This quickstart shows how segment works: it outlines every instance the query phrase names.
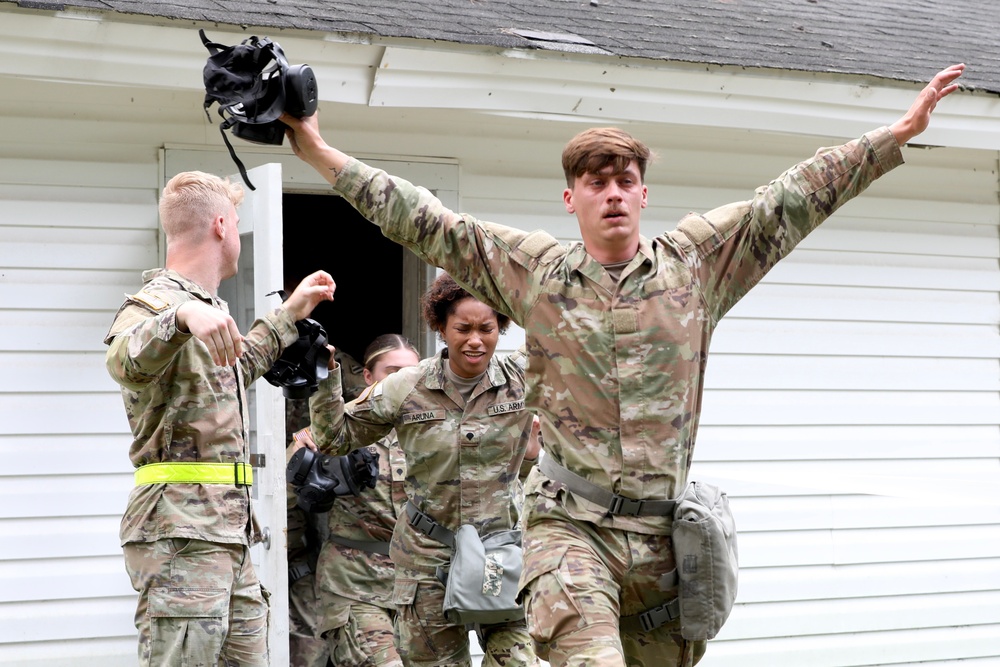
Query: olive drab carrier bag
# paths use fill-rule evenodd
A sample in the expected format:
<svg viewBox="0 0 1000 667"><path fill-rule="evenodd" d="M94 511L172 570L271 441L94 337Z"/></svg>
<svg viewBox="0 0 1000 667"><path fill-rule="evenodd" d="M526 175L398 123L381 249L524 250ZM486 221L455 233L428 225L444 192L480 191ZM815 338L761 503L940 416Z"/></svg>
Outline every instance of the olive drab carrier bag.
<svg viewBox="0 0 1000 667"><path fill-rule="evenodd" d="M563 483L570 492L606 508L609 514L632 516L672 516L672 539L678 578L679 597L636 615L621 618L621 629L650 631L680 617L682 638L691 641L713 639L728 618L736 598L738 583L738 555L735 525L726 494L714 486L700 482L689 482L679 497L668 500L641 500L628 498L614 494L573 473L552 460L551 456L543 456L539 466L540 471L551 479Z"/></svg>
<svg viewBox="0 0 1000 667"><path fill-rule="evenodd" d="M679 599L682 636L688 640L708 640L714 638L729 616L736 598L738 582L738 557L735 525L726 494L714 486L700 482L690 482L679 499L674 514L672 534L679 584Z"/></svg>
<svg viewBox="0 0 1000 667"><path fill-rule="evenodd" d="M525 617L523 606L517 601L518 585L523 563L520 530L501 530L480 537L475 526L467 524L452 532L418 509L412 502L407 502L406 511L411 526L453 549L451 560L447 568L438 568L437 576L445 585L443 612L449 622L472 627L513 622Z"/></svg>

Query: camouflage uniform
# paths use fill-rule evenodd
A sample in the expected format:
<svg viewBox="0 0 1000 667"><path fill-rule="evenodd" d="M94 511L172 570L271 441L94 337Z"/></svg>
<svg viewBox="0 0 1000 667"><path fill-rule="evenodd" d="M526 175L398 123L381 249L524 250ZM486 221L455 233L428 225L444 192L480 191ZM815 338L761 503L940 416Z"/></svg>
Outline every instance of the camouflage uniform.
<svg viewBox="0 0 1000 667"><path fill-rule="evenodd" d="M365 489L360 497L346 496L337 498L328 518L329 537L321 550L317 571L317 581L321 604L319 631L326 636L336 665L346 667L381 665L398 667L402 665L394 640L395 607L391 601L395 570L388 554L376 553L340 541L389 544L398 516L407 501L404 486L406 463L394 432L368 446L379 458L379 478L375 488ZM326 436L315 436L318 443L329 441ZM314 434L323 429L311 429Z"/></svg>
<svg viewBox="0 0 1000 667"><path fill-rule="evenodd" d="M529 464L522 463L530 432L531 416L524 408L523 355L492 359L486 373L467 403L445 374L443 352L410 368L401 369L367 390L347 406L337 399L339 376L332 372L327 390L316 393L311 401L312 429L322 434L325 449L335 454L376 441L394 429L406 460L405 488L409 500L438 523L454 532L462 524L473 524L481 534L516 527L520 515L515 500L519 487L518 478ZM398 610L399 652L408 665L471 665L467 628L445 621L442 610L444 589L434 572L450 562L451 549L414 528L407 520L396 522L389 555L396 568L392 600ZM483 632L486 654L485 665L530 665L535 661L524 621L486 627Z"/></svg>
<svg viewBox="0 0 1000 667"><path fill-rule="evenodd" d="M325 640L321 638L319 626L322 618L321 600L315 575L320 549L327 536L328 513L310 514L298 507L294 489L289 485L287 489L287 518L289 585L289 633L290 667L326 667L331 652ZM342 368L344 400L352 400L364 389L363 366L347 353L337 348L333 356ZM286 434L291 434L309 426L309 399L286 399Z"/></svg>
<svg viewBox="0 0 1000 667"><path fill-rule="evenodd" d="M258 526L250 508L250 487L229 484L173 484L138 485L132 490L119 533L133 587L140 593L135 622L139 632L139 656L141 665L179 664L184 660L213 666L221 660L243 665L267 665L267 595L257 580L249 556L249 546L259 540ZM247 462L249 455L247 387L270 368L285 346L299 336L291 317L282 307L256 321L246 333L243 357L232 367L217 367L203 342L176 329L176 309L182 303L197 299L228 313L228 305L174 271L154 270L143 273L144 289L124 301L107 336L107 369L119 384L134 437L129 456L135 467L157 462Z"/></svg>
<svg viewBox="0 0 1000 667"><path fill-rule="evenodd" d="M898 146L886 127L842 146L822 150L756 191L752 199L683 218L675 229L650 240L641 236L638 252L616 282L579 242L564 247L544 231L526 232L450 212L429 192L351 159L338 177L336 189L389 237L446 271L481 300L525 327L529 357L527 405L540 416L546 454L559 464L605 490L633 499L670 499L686 484L699 418L709 340L721 317L811 230L879 176L903 162ZM535 470L525 485L525 565L522 577L531 630L541 655L556 664L623 664L623 652L632 664L693 664L705 647L680 640L676 621L649 634L625 632L624 642L619 639L618 617L635 614L675 597L674 579L660 571L672 569L669 517L612 515ZM630 550L660 556L625 569Z"/></svg>
<svg viewBox="0 0 1000 667"><path fill-rule="evenodd" d="M320 518L325 522L326 515L309 514L297 506L297 497L292 486L286 485L289 586L289 643L290 667L326 667L329 657L329 652L326 642L319 638L317 630L319 607L319 599L315 584L316 565L321 541L318 528ZM285 398L285 433L290 434L308 426L308 399L293 399ZM291 457L292 449L291 444L286 451L286 458Z"/></svg>
<svg viewBox="0 0 1000 667"><path fill-rule="evenodd" d="M315 575L319 541L315 528L312 524L318 515L311 515L295 506L297 499L293 491L289 496L288 522L289 608L289 643L290 667L325 667L329 659L329 650L326 642L318 637L320 604Z"/></svg>

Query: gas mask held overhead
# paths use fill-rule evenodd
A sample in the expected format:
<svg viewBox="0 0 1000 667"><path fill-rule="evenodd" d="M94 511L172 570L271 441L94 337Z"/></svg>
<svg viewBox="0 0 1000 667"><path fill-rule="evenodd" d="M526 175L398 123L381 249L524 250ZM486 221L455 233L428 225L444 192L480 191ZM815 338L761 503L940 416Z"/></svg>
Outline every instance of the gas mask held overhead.
<svg viewBox="0 0 1000 667"><path fill-rule="evenodd" d="M251 190L256 189L249 181L243 164L237 157L225 131L231 128L234 136L253 143L281 146L287 126L278 119L284 111L297 118L315 114L318 102L318 89L315 76L308 64L290 66L280 46L268 38L252 36L233 46L227 46L210 41L204 31L199 30L200 38L210 54L203 71L206 93L204 104L206 115L210 106L215 103L219 104L218 113L223 119L219 129L244 181Z"/></svg>

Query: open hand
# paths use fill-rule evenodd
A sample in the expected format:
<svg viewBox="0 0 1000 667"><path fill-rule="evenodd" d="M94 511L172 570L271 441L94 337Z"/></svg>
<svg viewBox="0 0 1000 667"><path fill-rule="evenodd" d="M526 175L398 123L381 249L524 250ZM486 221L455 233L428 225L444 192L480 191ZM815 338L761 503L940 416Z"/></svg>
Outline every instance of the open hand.
<svg viewBox="0 0 1000 667"><path fill-rule="evenodd" d="M929 124L931 115L939 101L959 88L959 84L955 82L965 70L965 64L955 64L939 72L935 76L920 93L904 116L894 123L889 128L900 145L904 144L924 131Z"/></svg>

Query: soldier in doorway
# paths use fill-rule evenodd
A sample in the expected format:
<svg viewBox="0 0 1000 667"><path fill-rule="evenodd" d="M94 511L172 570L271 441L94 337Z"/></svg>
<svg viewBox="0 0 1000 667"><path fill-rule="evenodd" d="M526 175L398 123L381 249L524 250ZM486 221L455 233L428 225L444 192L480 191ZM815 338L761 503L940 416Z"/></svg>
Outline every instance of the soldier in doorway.
<svg viewBox="0 0 1000 667"><path fill-rule="evenodd" d="M319 553L328 536L328 513L308 513L297 506L297 499L293 487L287 485L287 517L289 590L289 633L290 667L325 667L330 661L328 642L322 638L319 628L322 613L315 575ZM336 348L333 357L342 370L344 399L348 401L358 396L366 385L363 376L363 367L350 355ZM286 413L285 434L293 434L309 426L309 399L293 399L285 398ZM294 439L287 449L287 456L291 455L297 447Z"/></svg>

